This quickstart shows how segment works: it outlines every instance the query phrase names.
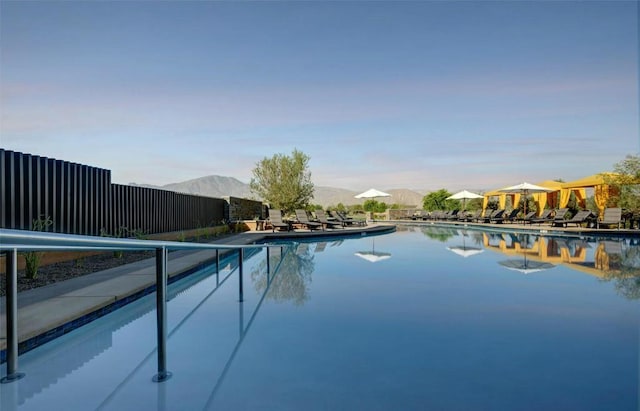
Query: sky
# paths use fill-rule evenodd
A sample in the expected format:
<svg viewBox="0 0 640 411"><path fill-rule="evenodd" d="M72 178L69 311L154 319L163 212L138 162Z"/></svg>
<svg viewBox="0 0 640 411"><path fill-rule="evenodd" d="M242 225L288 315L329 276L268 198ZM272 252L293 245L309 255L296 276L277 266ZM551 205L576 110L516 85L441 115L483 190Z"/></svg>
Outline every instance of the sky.
<svg viewBox="0 0 640 411"><path fill-rule="evenodd" d="M110 169L113 182L163 185L211 175L231 176L248 183L259 160L298 149L310 157L309 168L313 184L353 190L403 188L418 190L489 190L519 183L558 179L569 181L611 169L626 156L640 153L638 1L195 1L0 1L0 148Z"/></svg>

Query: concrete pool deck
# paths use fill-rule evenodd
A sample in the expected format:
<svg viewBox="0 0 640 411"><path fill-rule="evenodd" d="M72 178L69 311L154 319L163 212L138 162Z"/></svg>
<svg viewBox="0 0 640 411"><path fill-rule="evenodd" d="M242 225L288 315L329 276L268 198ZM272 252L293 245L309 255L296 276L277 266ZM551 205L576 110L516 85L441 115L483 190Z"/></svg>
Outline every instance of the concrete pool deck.
<svg viewBox="0 0 640 411"><path fill-rule="evenodd" d="M155 283L155 257L74 278L69 280L18 293L18 337L21 353L67 332L153 290ZM565 228L540 225L470 223L439 221L428 221L399 220L369 224L365 227L353 227L321 231L297 230L287 232L249 231L213 241L211 244L244 245L271 240L317 238L351 235L380 234L393 229L397 225L428 225L448 226L458 229L474 229L523 232L546 235L595 236L640 236L639 229L626 230L573 227ZM215 252L211 250L199 251L175 251L170 254L167 269L170 278L193 272L215 259ZM6 350L6 330L5 297L0 297L0 350ZM232 251L220 250L221 257Z"/></svg>

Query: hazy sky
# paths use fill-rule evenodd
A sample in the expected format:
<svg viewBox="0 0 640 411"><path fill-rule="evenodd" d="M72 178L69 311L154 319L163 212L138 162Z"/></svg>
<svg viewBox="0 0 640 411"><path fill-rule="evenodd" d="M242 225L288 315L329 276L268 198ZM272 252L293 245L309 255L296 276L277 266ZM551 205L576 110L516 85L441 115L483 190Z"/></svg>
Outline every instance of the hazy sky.
<svg viewBox="0 0 640 411"><path fill-rule="evenodd" d="M313 183L357 190L370 188L454 189L491 189L522 182L561 178L567 181L609 170L626 155L640 152L638 72L639 68L638 3L634 1L504 1L492 2L396 1L138 2L4 1L0 3L1 102L0 147L110 169L115 183L166 184L213 174L249 181L256 163L277 153L290 154L295 147L309 155Z"/></svg>

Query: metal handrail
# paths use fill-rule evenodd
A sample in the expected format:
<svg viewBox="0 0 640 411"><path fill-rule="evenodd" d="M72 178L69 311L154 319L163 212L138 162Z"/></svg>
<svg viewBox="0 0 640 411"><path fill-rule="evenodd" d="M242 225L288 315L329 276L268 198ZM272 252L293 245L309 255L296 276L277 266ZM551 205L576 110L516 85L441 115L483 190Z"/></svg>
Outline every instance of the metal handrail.
<svg viewBox="0 0 640 411"><path fill-rule="evenodd" d="M216 250L216 261L219 261L219 250L238 250L239 266L239 302L243 301L243 264L244 249L272 247L280 247L280 245L264 244L247 244L243 245L200 243L187 243L181 242L98 237L20 230L0 229L0 252L6 253L6 296L7 376L0 379L0 383L9 383L24 378L24 373L18 372L17 287L17 253L27 251L50 251L73 250L77 251L156 250L156 293L158 360L158 371L152 380L156 382L163 382L170 378L171 374L166 368L166 352L167 330L166 317L167 269L168 251L173 250Z"/></svg>
<svg viewBox="0 0 640 411"><path fill-rule="evenodd" d="M269 245L258 245L254 244L240 245L184 242L105 237L86 236L22 230L0 229L0 250L7 250L17 248L21 251L28 251L30 246L36 246L44 250L48 246L52 246L52 250L64 247L71 249L75 247L95 247L99 249L106 246L110 249L141 250L151 250L165 247L169 250L188 249L198 250L207 249L229 249L262 248Z"/></svg>

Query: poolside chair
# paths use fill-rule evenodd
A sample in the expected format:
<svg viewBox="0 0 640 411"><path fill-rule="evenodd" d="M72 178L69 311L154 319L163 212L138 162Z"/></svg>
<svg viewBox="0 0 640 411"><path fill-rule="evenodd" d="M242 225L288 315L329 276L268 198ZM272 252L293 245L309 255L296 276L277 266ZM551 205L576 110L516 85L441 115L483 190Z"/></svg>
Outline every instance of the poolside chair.
<svg viewBox="0 0 640 411"><path fill-rule="evenodd" d="M361 226L366 225L366 222L362 220L357 220L346 216L342 213L335 211L331 210L329 214L333 217L338 221L342 222L344 226Z"/></svg>
<svg viewBox="0 0 640 411"><path fill-rule="evenodd" d="M552 226L564 226L565 218L569 211L569 209L567 208L561 208L556 211L552 221L551 222Z"/></svg>
<svg viewBox="0 0 640 411"><path fill-rule="evenodd" d="M320 229L325 230L322 223L309 220L308 216L306 211L302 209L296 209L295 212L296 218L298 223L312 231L315 229Z"/></svg>
<svg viewBox="0 0 640 411"><path fill-rule="evenodd" d="M479 218L479 222L488 223L490 223L492 220L500 218L504 213L506 209L498 209L491 212L491 213L480 219Z"/></svg>
<svg viewBox="0 0 640 411"><path fill-rule="evenodd" d="M482 209L479 209L472 213L467 213L465 217L465 222L472 222L476 220L480 217L482 213Z"/></svg>
<svg viewBox="0 0 640 411"><path fill-rule="evenodd" d="M588 224L595 221L595 217L594 213L590 210L581 210L576 213L571 219L565 220L562 222L564 227L566 227L570 224L576 224L576 228L577 227L584 223Z"/></svg>
<svg viewBox="0 0 640 411"><path fill-rule="evenodd" d="M599 229L601 225L609 226L616 225L618 229L620 229L622 220L622 212L621 208L606 208L602 217L602 220L597 221L597 228Z"/></svg>
<svg viewBox="0 0 640 411"><path fill-rule="evenodd" d="M315 212L316 218L323 226L323 228L333 228L337 227L342 228L344 227L343 223L337 220L329 220L327 216L324 211L325 210L316 210Z"/></svg>
<svg viewBox="0 0 640 411"><path fill-rule="evenodd" d="M291 230L291 225L287 222L283 221L282 217L282 213L280 209L269 209L269 218L268 220L274 233L276 229L286 228L287 232Z"/></svg>
<svg viewBox="0 0 640 411"><path fill-rule="evenodd" d="M505 216L504 213L491 217L490 220L491 223L501 223L509 221L512 221L516 217L519 212L519 209L513 209L509 214Z"/></svg>
<svg viewBox="0 0 640 411"><path fill-rule="evenodd" d="M529 223L531 219L535 218L536 212L537 211L531 211L521 218L517 219L517 221L521 222L525 225L528 221Z"/></svg>
<svg viewBox="0 0 640 411"><path fill-rule="evenodd" d="M540 217L532 218L528 221L530 224L534 224L534 223L539 225L543 223L547 223L553 221L553 218L551 218L551 213L554 211L550 209L545 209ZM525 223L526 225L526 220Z"/></svg>

